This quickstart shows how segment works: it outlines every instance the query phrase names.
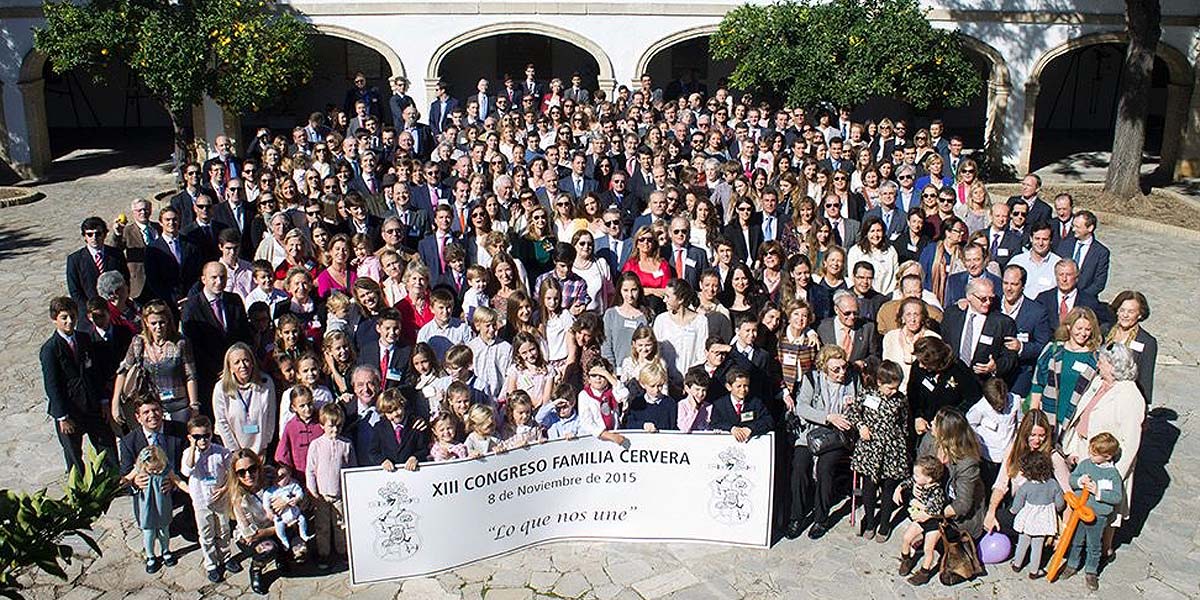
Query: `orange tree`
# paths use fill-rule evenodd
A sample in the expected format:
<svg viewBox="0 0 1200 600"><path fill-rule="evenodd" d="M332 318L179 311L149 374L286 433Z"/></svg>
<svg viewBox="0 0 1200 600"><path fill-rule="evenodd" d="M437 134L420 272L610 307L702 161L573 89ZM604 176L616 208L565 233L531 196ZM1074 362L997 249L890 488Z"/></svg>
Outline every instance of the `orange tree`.
<svg viewBox="0 0 1200 600"><path fill-rule="evenodd" d="M313 62L310 36L314 27L275 5L274 0L44 0L45 27L35 29L35 48L47 55L53 69L60 73L74 68L99 78L110 63L125 64L169 114L174 132L175 158L178 164L187 154L186 126L192 108L208 96L225 109L238 113L259 108L311 76Z"/></svg>

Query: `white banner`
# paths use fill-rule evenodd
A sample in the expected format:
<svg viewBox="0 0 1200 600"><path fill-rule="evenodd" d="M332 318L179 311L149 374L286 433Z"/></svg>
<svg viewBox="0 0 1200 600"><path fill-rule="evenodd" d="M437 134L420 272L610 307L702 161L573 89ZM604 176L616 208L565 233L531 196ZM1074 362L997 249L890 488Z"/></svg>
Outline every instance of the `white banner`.
<svg viewBox="0 0 1200 600"><path fill-rule="evenodd" d="M352 582L357 584L428 575L537 544L557 540L654 541L693 541L759 547L769 547L773 491L774 447L771 434L740 445L730 434L624 432L630 442L623 447L591 437L554 441L483 458L424 464L415 472L400 470L390 473L376 467L343 470L344 504Z"/></svg>

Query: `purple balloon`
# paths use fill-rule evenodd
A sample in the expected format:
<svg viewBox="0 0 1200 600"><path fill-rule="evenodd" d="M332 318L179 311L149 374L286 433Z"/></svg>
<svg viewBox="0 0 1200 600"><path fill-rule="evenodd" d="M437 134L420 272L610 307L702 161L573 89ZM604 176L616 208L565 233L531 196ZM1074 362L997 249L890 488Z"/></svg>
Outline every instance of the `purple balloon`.
<svg viewBox="0 0 1200 600"><path fill-rule="evenodd" d="M1010 538L1005 534L997 531L988 533L981 538L979 542L979 552L981 561L985 564L995 564L1003 562L1010 558L1012 551L1012 544Z"/></svg>

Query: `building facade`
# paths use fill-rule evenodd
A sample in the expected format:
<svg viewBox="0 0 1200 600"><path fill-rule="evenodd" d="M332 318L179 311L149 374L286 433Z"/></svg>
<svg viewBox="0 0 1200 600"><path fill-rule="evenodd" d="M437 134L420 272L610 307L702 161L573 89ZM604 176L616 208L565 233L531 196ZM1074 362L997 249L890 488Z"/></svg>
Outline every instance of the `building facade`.
<svg viewBox="0 0 1200 600"><path fill-rule="evenodd" d="M318 71L313 82L284 108L253 115L225 115L211 101L194 110L195 135L211 140L220 130L239 135L243 125L254 123L286 128L296 124L295 117L340 100L353 72L363 71L386 96L386 77L403 74L413 83L410 92L419 106L428 107L435 82L443 78L466 93L481 76L495 81L505 71L520 79L520 64L536 63L539 78L568 77L576 71L598 89L610 92L622 84L637 90L641 73L650 72L661 87L678 77L695 76L710 87L730 68L707 58L707 40L733 2L660 0L651 2L574 0L509 2L501 1L309 0L289 2L290 7L310 19L322 37L317 46ZM925 0L934 26L961 32L987 82L976 103L947 117L948 129L972 128L976 148L985 143L1019 173L1039 166L1057 154L1074 150L1103 150L1110 144L1125 36L1122 0L1035 0L1016 4L966 0ZM52 132L83 125L129 129L131 107L138 109L135 126L162 126L163 115L155 110L132 82L116 95L79 77L62 80L47 69L45 58L33 48L33 29L43 21L37 1L6 0L0 7L0 31L5 39L0 66L0 154L21 176L34 177L44 174L57 154ZM1200 177L1200 93L1193 93L1200 85L1200 4L1192 0L1162 0L1163 24L1151 97L1148 148L1176 176ZM886 104L881 104L919 122L928 116ZM1091 140L1092 149L1071 145L1078 140Z"/></svg>

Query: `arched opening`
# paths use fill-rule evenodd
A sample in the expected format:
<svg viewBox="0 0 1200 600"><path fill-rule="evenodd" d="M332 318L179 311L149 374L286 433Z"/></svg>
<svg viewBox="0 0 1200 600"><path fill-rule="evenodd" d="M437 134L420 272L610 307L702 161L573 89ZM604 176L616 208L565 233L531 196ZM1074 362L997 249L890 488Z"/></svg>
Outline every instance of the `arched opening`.
<svg viewBox="0 0 1200 600"><path fill-rule="evenodd" d="M711 32L706 29L684 33L685 37L674 36L655 45L640 62L635 76L639 77L644 73L649 73L656 85L662 88L664 100L673 100L682 95L698 92L709 95L726 82L734 67L734 62L727 60L715 60L711 57L710 46Z"/></svg>
<svg viewBox="0 0 1200 600"><path fill-rule="evenodd" d="M566 86L572 74L578 72L589 90L601 89L610 94L614 85L612 63L603 49L596 43L569 30L538 22L517 22L492 24L462 33L443 44L434 52L426 72L427 97L434 98L436 81L445 81L451 94L460 97L470 94L481 77L492 81L491 92L495 93L503 86L500 80L506 72L518 80L523 78L526 64L534 64L538 80L560 78Z"/></svg>
<svg viewBox="0 0 1200 600"><path fill-rule="evenodd" d="M539 34L525 33L504 33L472 41L449 51L437 69L437 76L448 84L448 90L452 96L462 98L475 93L478 79L485 78L491 82L491 93L497 93L506 73L519 82L523 78L526 64L534 64L539 79L561 78L564 86L569 86L572 75L577 72L581 76L583 88L593 91L599 88L600 64L588 51L569 42Z"/></svg>
<svg viewBox="0 0 1200 600"><path fill-rule="evenodd" d="M1039 79L1040 89L1037 97L1029 168L1034 170L1076 154L1111 150L1121 88L1126 45L1119 43L1098 43L1080 47L1053 58L1044 68ZM1160 57L1156 57L1152 71L1144 151L1153 156L1159 156L1163 145L1169 78L1168 64Z"/></svg>
<svg viewBox="0 0 1200 600"><path fill-rule="evenodd" d="M73 70L60 74L54 72L48 61L43 68L47 120L51 157L57 159L73 151L98 148L97 141L106 149L116 143L123 152L148 147L162 156L169 152L172 136L169 115L123 65L112 65L105 71L103 81L95 82L91 75Z"/></svg>
<svg viewBox="0 0 1200 600"><path fill-rule="evenodd" d="M318 111L327 114L335 106L346 110L349 118L354 117L354 107L346 104L357 72L365 75L368 88L375 88L379 94L379 113L389 123L388 99L391 95L388 80L394 74L404 74L403 67L397 55L381 42L361 34L317 24L319 34L312 36L313 55L316 59L312 76L308 81L279 97L275 103L244 115L241 119L242 139L249 143L258 127L266 127L277 133L286 134L292 127L305 124L309 115Z"/></svg>

